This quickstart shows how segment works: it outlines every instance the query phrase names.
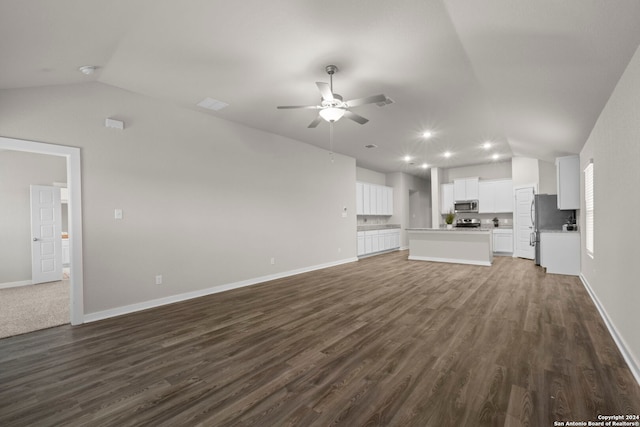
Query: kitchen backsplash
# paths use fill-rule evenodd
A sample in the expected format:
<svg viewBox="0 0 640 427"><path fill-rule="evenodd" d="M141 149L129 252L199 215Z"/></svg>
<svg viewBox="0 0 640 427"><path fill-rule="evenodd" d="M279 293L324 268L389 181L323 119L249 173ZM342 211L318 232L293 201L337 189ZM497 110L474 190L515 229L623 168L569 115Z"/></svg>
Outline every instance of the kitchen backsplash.
<svg viewBox="0 0 640 427"><path fill-rule="evenodd" d="M389 223L389 219L392 217L386 216L381 216L357 215L357 226L368 225L383 225Z"/></svg>
<svg viewBox="0 0 640 427"><path fill-rule="evenodd" d="M482 226L493 226L493 218L498 218L499 222L499 226L504 227L513 227L513 215L507 213L489 214L467 213L457 213L456 216L456 220L459 218L476 218L480 219ZM444 224L444 215L441 215L441 223Z"/></svg>

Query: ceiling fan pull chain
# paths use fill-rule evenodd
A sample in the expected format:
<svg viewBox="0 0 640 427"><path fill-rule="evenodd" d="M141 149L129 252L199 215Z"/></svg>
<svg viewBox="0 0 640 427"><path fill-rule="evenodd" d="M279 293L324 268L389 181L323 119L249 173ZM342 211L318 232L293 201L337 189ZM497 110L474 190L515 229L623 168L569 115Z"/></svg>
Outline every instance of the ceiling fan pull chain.
<svg viewBox="0 0 640 427"><path fill-rule="evenodd" d="M332 121L333 122L329 122L330 128L330 157L332 164L334 161L333 142L333 128L334 122Z"/></svg>

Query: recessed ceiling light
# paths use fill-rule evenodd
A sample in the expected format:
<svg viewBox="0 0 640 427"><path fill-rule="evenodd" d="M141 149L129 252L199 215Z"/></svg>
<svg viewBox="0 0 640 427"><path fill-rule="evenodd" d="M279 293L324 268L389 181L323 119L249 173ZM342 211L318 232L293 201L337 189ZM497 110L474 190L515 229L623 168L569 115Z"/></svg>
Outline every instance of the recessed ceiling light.
<svg viewBox="0 0 640 427"><path fill-rule="evenodd" d="M78 70L82 73L86 75L92 75L98 68L97 66L91 65L86 65L78 68Z"/></svg>
<svg viewBox="0 0 640 427"><path fill-rule="evenodd" d="M424 169L427 169L428 168L428 164L427 163L424 163L420 166Z"/></svg>
<svg viewBox="0 0 640 427"><path fill-rule="evenodd" d="M492 159L495 160L496 160L500 157L498 153L496 153L492 155Z"/></svg>
<svg viewBox="0 0 640 427"><path fill-rule="evenodd" d="M492 143L488 141L484 143L482 147L486 150L490 149L492 147Z"/></svg>
<svg viewBox="0 0 640 427"><path fill-rule="evenodd" d="M406 162L410 162L411 160L411 156L407 155L404 157L404 161Z"/></svg>
<svg viewBox="0 0 640 427"><path fill-rule="evenodd" d="M447 152L443 152L445 153L443 154L445 158L448 158L452 156L452 153L449 151L445 151Z"/></svg>
<svg viewBox="0 0 640 427"><path fill-rule="evenodd" d="M432 137L433 135L434 134L430 131L428 130L422 133L424 134L422 136L426 139L428 139Z"/></svg>
<svg viewBox="0 0 640 427"><path fill-rule="evenodd" d="M371 149L379 147L377 145L373 144L368 144L364 146L366 147L365 148Z"/></svg>

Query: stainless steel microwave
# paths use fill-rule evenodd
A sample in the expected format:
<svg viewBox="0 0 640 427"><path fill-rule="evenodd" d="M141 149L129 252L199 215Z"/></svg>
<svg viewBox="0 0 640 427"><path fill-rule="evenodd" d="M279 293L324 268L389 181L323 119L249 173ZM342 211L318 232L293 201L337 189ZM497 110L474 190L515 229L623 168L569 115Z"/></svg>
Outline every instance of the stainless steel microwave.
<svg viewBox="0 0 640 427"><path fill-rule="evenodd" d="M456 213L478 213L478 200L468 200L466 201L456 201L454 204L454 209Z"/></svg>

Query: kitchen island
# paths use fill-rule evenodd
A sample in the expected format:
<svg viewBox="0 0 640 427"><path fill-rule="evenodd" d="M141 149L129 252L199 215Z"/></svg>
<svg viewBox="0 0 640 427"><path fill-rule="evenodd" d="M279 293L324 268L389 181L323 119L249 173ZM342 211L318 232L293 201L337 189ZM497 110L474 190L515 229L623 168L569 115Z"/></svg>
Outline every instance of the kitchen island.
<svg viewBox="0 0 640 427"><path fill-rule="evenodd" d="M487 266L491 266L493 259L492 234L490 229L468 228L438 229L429 228L406 229L409 242L409 260L432 261L439 262L469 264Z"/></svg>

